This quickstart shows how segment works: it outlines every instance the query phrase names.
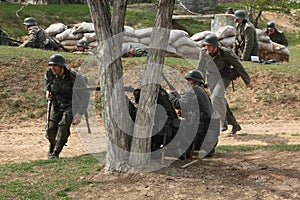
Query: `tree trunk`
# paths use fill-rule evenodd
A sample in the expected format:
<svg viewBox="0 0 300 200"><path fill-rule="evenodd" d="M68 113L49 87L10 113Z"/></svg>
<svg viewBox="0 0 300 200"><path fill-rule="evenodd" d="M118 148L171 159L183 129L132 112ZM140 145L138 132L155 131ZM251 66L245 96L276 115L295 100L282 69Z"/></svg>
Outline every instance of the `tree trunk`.
<svg viewBox="0 0 300 200"><path fill-rule="evenodd" d="M141 94L139 104L139 108L137 114L133 135L134 135L131 146L130 163L134 168L142 166L148 164L150 160L151 144L151 138L154 121L154 117L156 106L157 98L159 90L159 85L161 81L161 76L163 69L165 55L165 51L167 47L169 39L170 30L172 25L172 17L174 6L175 0L160 0L157 5L158 9L156 16L155 23L155 27L152 32L148 55L146 63L146 66L142 80Z"/></svg>
<svg viewBox="0 0 300 200"><path fill-rule="evenodd" d="M108 0L89 0L88 3L94 25L98 43L97 56L99 67L102 108L102 115L106 131L107 152L106 161L106 170L128 171L129 144L128 140L129 138L126 133L132 133L133 124L128 114L128 110L125 101L124 89L122 79L122 65L120 56L122 41L119 36L113 37L116 34L122 30L125 19L125 13L127 1L119 0L114 0L114 13L112 21L111 18L111 14Z"/></svg>

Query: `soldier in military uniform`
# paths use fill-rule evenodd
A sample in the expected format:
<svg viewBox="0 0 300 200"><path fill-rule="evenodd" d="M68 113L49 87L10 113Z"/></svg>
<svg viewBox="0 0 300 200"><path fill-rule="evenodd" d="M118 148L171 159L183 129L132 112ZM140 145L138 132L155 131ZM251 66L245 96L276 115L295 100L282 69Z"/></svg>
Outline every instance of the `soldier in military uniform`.
<svg viewBox="0 0 300 200"><path fill-rule="evenodd" d="M75 125L80 124L82 115L86 112L88 106L89 100L89 93L86 87L86 79L78 72L73 69L66 67L66 63L65 58L59 54L55 54L51 56L48 64L49 66L45 74L45 83L46 97L49 101L51 98L52 104L50 114L47 124L46 132L46 136L49 141L50 145L48 155L48 159L54 158L58 158L64 146L67 142L70 134L70 127L72 123Z"/></svg>
<svg viewBox="0 0 300 200"><path fill-rule="evenodd" d="M5 31L0 28L0 45L10 45L11 41L10 43L9 36L6 31Z"/></svg>
<svg viewBox="0 0 300 200"><path fill-rule="evenodd" d="M212 95L213 103L216 98L218 102L218 100L225 103L227 108L226 115L226 119L228 124L232 125L232 129L229 135L234 135L241 130L240 126L229 107L226 101L225 96L225 92L219 83L220 77L223 82L225 90L230 84L230 82L240 77L242 78L247 87L253 88L253 84L248 74L239 59L231 50L224 47L219 46L218 39L215 34L211 34L206 36L203 43L205 47L201 49L199 60L198 69L203 73L205 78L207 78L209 87ZM227 125L225 120L221 122L224 124L223 131L227 130ZM217 107L217 110L221 116L223 114L222 109ZM216 73L217 70L220 73Z"/></svg>
<svg viewBox="0 0 300 200"><path fill-rule="evenodd" d="M41 48L43 49L47 43L47 36L45 31L36 24L35 18L31 17L27 17L29 18L25 18L23 24L24 24L24 28L27 32L28 30L28 39L22 44L18 47L22 47Z"/></svg>
<svg viewBox="0 0 300 200"><path fill-rule="evenodd" d="M77 51L73 52L75 54L79 54L90 55L94 55L93 52L92 52L88 50L89 48L87 41L83 40L79 40L77 43L76 48L77 46Z"/></svg>
<svg viewBox="0 0 300 200"><path fill-rule="evenodd" d="M194 124L197 128L197 132L194 138L192 138L192 144L188 146L188 148L185 153L185 158L191 158L195 149L199 150L203 142L207 132L210 123L212 112L212 107L210 99L204 88L204 81L203 76L201 72L197 70L191 70L185 77L190 88L189 90L180 97L176 97L172 91L170 91L171 102L172 101L175 108L181 110L181 116L186 120L188 125ZM190 139L192 136L189 130L185 134L186 138L185 142Z"/></svg>
<svg viewBox="0 0 300 200"><path fill-rule="evenodd" d="M236 34L235 41L233 45L233 52L237 55L239 56L242 61L249 61L251 60L251 56L258 56L259 54L259 49L257 37L255 28L253 24L246 19L246 15L244 11L240 10L236 10L234 14L234 19L237 25L236 26L237 33Z"/></svg>
<svg viewBox="0 0 300 200"><path fill-rule="evenodd" d="M266 34L270 37L271 41L275 42L276 43L281 44L287 47L288 45L288 41L283 32L277 29L274 22L268 22L267 25L267 29L265 31Z"/></svg>
<svg viewBox="0 0 300 200"><path fill-rule="evenodd" d="M125 57L140 57L147 56L148 52L148 49L147 48L135 47L135 48L130 45L129 48L128 52L126 54L125 52Z"/></svg>
<svg viewBox="0 0 300 200"><path fill-rule="evenodd" d="M174 107L173 106L170 100L169 94L160 86L157 100L157 104L161 106L162 106L165 111L165 112L162 112L158 109L156 110L153 131L153 135L151 139L151 151L155 151L159 149L162 146L164 146L170 142L174 136L176 134L172 124L174 119L178 119L178 117ZM134 97L135 97L135 101L138 105L139 101L140 95L140 89L136 89L133 93ZM165 119L165 114L166 112L167 118L168 119ZM164 122L164 124L161 123Z"/></svg>

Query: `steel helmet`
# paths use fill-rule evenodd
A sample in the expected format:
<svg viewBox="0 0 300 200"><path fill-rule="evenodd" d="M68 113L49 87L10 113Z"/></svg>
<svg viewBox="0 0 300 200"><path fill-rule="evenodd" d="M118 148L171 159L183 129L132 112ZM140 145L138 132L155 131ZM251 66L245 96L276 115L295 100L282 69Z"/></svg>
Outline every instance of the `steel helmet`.
<svg viewBox="0 0 300 200"><path fill-rule="evenodd" d="M203 44L206 45L219 46L219 44L217 36L214 34L211 34L207 35L204 39Z"/></svg>
<svg viewBox="0 0 300 200"><path fill-rule="evenodd" d="M51 56L48 64L49 66L55 64L56 64L62 67L65 66L66 61L65 60L64 56L63 56L59 54L55 54Z"/></svg>
<svg viewBox="0 0 300 200"><path fill-rule="evenodd" d="M235 18L238 19L245 19L246 17L246 13L242 10L238 10L234 12Z"/></svg>
<svg viewBox="0 0 300 200"><path fill-rule="evenodd" d="M267 25L267 29L270 29L275 28L275 23L273 22L268 22Z"/></svg>
<svg viewBox="0 0 300 200"><path fill-rule="evenodd" d="M189 71L185 77L185 79L189 79L189 78L197 82L199 82L203 84L204 84L204 81L202 72L198 70L192 70L190 71Z"/></svg>
<svg viewBox="0 0 300 200"><path fill-rule="evenodd" d="M84 40L80 40L78 41L76 46L79 47L85 47L83 48L88 49L88 43Z"/></svg>
<svg viewBox="0 0 300 200"><path fill-rule="evenodd" d="M31 25L36 25L36 23L35 18L31 17L27 17L26 19L25 17L23 24L26 25L33 26Z"/></svg>

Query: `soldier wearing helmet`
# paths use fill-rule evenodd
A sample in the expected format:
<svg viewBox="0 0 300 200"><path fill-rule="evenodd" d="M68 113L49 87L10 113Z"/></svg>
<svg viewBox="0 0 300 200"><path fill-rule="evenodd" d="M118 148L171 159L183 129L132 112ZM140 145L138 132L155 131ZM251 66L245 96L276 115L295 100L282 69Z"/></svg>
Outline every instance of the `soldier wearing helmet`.
<svg viewBox="0 0 300 200"><path fill-rule="evenodd" d="M173 103L175 108L181 110L181 116L186 120L188 124L195 124L198 129L196 134L194 138L185 153L185 158L192 158L194 150L199 150L203 142L207 132L209 125L211 117L212 111L212 106L209 97L204 88L204 81L203 76L201 72L197 70L191 70L186 74L185 78L190 89L180 97L176 97L171 91L169 91L171 99ZM192 133L187 132L185 138L186 136L186 141L190 139Z"/></svg>
<svg viewBox="0 0 300 200"><path fill-rule="evenodd" d="M77 54L82 54L89 55L93 55L93 53L87 49L89 49L89 47L88 42L85 40L79 40L77 43L76 48L77 46L77 50L74 52L72 53Z"/></svg>
<svg viewBox="0 0 300 200"><path fill-rule="evenodd" d="M233 8L232 7L228 7L226 13L227 14L234 14Z"/></svg>
<svg viewBox="0 0 300 200"><path fill-rule="evenodd" d="M59 54L55 54L50 57L50 59L48 63L49 67L46 71L45 76L45 84L46 98L52 101L52 104L49 118L47 123L46 136L50 144L48 154L48 159L54 158L58 158L63 148L67 142L70 134L70 128L71 124L78 125L81 121L81 116L85 113L88 106L89 100L89 93L86 87L86 79L78 72L73 69L66 67L66 62L65 57ZM77 90L76 88L81 88Z"/></svg>
<svg viewBox="0 0 300 200"><path fill-rule="evenodd" d="M283 32L277 29L274 22L268 22L267 25L267 29L266 27L265 33L270 37L271 41L285 46L287 47L288 45L288 41L286 37Z"/></svg>
<svg viewBox="0 0 300 200"><path fill-rule="evenodd" d="M24 28L28 33L28 39L23 42L19 47L25 47L40 48L44 48L47 43L47 35L45 31L37 25L35 18L31 17L27 17L26 19L25 17L23 24L24 24Z"/></svg>
<svg viewBox="0 0 300 200"><path fill-rule="evenodd" d="M237 33L235 39L235 41L233 45L233 52L240 57L241 60L245 61L249 61L251 60L251 56L258 56L259 54L259 49L257 37L255 28L253 24L246 19L246 15L244 11L242 10L236 10L234 14L234 20L237 25L236 26Z"/></svg>
<svg viewBox="0 0 300 200"><path fill-rule="evenodd" d="M226 101L225 96L225 92L226 88L230 85L230 82L240 77L242 78L247 87L253 88L253 84L248 74L239 59L230 49L223 47L219 46L218 39L215 34L211 34L206 36L203 43L205 47L201 49L199 57L198 69L205 75L204 78L207 82L211 93L211 97L214 107L221 117L221 122L223 127L222 130L223 131L227 130L227 123L233 126L230 135L234 135L241 130L240 126L229 107ZM227 107L224 109L225 105ZM219 81L222 80L222 82Z"/></svg>

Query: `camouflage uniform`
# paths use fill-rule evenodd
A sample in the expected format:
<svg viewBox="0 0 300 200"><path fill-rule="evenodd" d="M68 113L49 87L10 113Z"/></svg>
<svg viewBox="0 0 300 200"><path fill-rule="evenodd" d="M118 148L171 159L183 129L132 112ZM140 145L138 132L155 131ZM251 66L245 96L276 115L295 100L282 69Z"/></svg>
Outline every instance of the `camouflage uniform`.
<svg viewBox="0 0 300 200"><path fill-rule="evenodd" d="M40 48L44 48L47 43L47 36L45 31L41 28L37 26L30 26L28 29L28 36L29 36L27 40L22 44L18 47L25 47Z"/></svg>
<svg viewBox="0 0 300 200"><path fill-rule="evenodd" d="M257 37L255 28L253 24L244 19L244 21L236 26L237 33L236 34L235 41L233 45L233 51L236 55L240 56L241 60L245 61L249 61L251 60L251 56L258 56L259 54L259 49Z"/></svg>
<svg viewBox="0 0 300 200"><path fill-rule="evenodd" d="M54 152L60 153L63 147L67 143L70 132L70 127L73 119L73 115L78 114L76 113L83 115L86 111L88 106L89 100L89 93L86 87L86 81L84 77L74 70L64 67L64 75L61 77L53 75L50 66L45 73L45 90L51 92L53 99L51 113L47 131L46 136L50 143L51 150Z"/></svg>
<svg viewBox="0 0 300 200"><path fill-rule="evenodd" d="M217 97L222 103L222 98L224 98L223 103L226 103L227 109L226 115L226 119L230 125L236 126L238 123L236 120L225 99L225 92L222 88L217 86L217 82L219 81L219 77L216 73L220 73L225 89L229 86L231 81L234 80L240 76L246 84L250 84L251 80L248 74L237 56L229 49L222 47L218 47L218 51L213 54L208 54L206 49L202 48L199 59L198 69L203 72L204 76L204 80L208 75L208 84L213 97ZM218 111L223 108L217 108ZM220 114L222 117L222 111ZM218 70L218 72L215 71Z"/></svg>
<svg viewBox="0 0 300 200"><path fill-rule="evenodd" d="M170 94L174 107L181 110L181 116L185 119L188 126L193 126L197 123L195 127L197 127L197 131L196 135L193 135L192 130L188 128L185 134L184 144L184 148L189 147L186 152L186 157L190 159L192 152L192 143L195 143L196 147L194 150L200 150L200 146L201 147L208 130L211 118L212 111L212 107L210 99L208 95L202 86L193 85L188 91L179 98L172 94ZM198 112L196 108L200 108Z"/></svg>
<svg viewBox="0 0 300 200"><path fill-rule="evenodd" d="M268 32L266 29L265 32L270 38L271 40L272 41L276 43L281 44L287 47L288 45L288 41L286 37L283 32L277 29L277 28L273 28L275 29L275 32L271 34L268 34Z"/></svg>

